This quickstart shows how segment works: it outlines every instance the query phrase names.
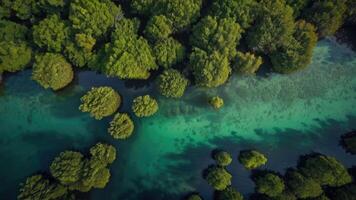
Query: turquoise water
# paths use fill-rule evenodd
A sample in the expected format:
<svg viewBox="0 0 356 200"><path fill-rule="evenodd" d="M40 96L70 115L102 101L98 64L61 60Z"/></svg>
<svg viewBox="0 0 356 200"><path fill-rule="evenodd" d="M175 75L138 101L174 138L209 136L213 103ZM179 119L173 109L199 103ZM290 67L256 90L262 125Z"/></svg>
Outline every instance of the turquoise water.
<svg viewBox="0 0 356 200"><path fill-rule="evenodd" d="M130 102L135 96L147 93L155 93L150 82L144 82L138 86L133 82L107 78L102 75L84 71L78 73L74 84L57 94L43 89L31 80L29 70L5 78L5 83L0 93L0 154L1 166L0 179L2 183L0 197L7 199L14 199L20 182L33 173L47 171L52 158L64 149L86 150L97 141L104 141L115 145L118 150L118 159L111 168L112 177L107 189L94 191L89 195L93 199L178 199L188 192L198 190L207 199L211 199L212 191L201 177L201 171L213 162L209 155L214 148L222 148L229 151L236 157L241 149L255 147L265 152L270 158L267 168L282 172L285 168L295 165L298 155L316 151L335 156L348 166L356 163L356 159L345 153L338 145L339 135L356 127L356 53L331 39L320 41L315 51L312 64L307 70L291 75L281 75L271 74L266 77L241 77L234 75L225 86L212 90L190 87L181 101L159 98L160 110L154 117L136 120L136 129L133 137L126 141L113 141L106 131L110 117L98 122L78 110L80 96L93 86L108 85L118 90L124 97L124 105L120 108L120 112L129 112ZM235 159L229 169L234 176L233 185L246 196L253 191L253 184L248 178L250 174L239 165ZM225 101L223 109L217 111L207 106L206 98L215 95L221 95Z"/></svg>

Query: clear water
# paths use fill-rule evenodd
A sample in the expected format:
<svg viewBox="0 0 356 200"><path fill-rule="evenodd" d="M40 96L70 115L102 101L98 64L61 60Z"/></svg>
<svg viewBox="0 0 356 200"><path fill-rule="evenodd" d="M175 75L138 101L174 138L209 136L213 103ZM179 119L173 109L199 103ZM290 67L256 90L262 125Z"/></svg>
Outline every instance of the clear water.
<svg viewBox="0 0 356 200"><path fill-rule="evenodd" d="M291 75L278 75L272 74L267 77L239 77L234 75L225 86L212 90L190 87L183 99L178 101L159 97L160 111L154 117L142 119L134 119L136 123L136 132L128 141L113 141L106 131L110 118L99 121L94 120L78 110L80 96L93 86L109 85L118 90L124 98L124 105L120 108L120 112L129 112L131 99L136 96L147 93L156 95L152 87L148 82L138 86L133 82L107 78L92 72L79 72L73 85L58 93L43 89L31 80L29 70L5 78L5 83L0 94L0 178L2 185L0 189L0 199L14 199L17 193L18 184L28 176L38 172L46 172L53 157L63 150L70 149L85 151L97 141L104 141L115 145L119 152L117 161L111 166L112 176L109 185L104 189L91 192L90 199L177 199L192 191L200 191L206 199L211 199L213 192L201 176L202 170L214 162L209 155L214 148L222 148L232 153L235 159L228 169L234 176L233 185L246 196L253 191L253 184L249 178L250 172L246 171L236 160L239 151L248 148L257 148L268 154L269 162L265 167L281 172L287 167L295 165L299 155L315 151L335 156L347 166L356 165L356 159L350 155L346 154L338 144L339 135L356 127L356 53L328 38L320 42L315 50L312 64L307 70ZM223 109L216 111L207 105L206 98L215 95L221 95L225 101Z"/></svg>

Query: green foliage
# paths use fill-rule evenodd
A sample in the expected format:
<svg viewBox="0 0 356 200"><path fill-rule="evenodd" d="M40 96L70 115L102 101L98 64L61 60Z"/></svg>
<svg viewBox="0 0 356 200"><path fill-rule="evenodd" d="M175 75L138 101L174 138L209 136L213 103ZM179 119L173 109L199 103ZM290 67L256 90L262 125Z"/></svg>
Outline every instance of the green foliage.
<svg viewBox="0 0 356 200"><path fill-rule="evenodd" d="M115 30L112 34L112 38L111 42L106 44L105 46L98 54L90 64L91 68L100 68L106 75L111 76L116 76L122 79L148 79L150 75L150 70L154 70L158 68L155 62L155 59L153 55L152 50L148 43L144 38L137 35L138 26L138 22L135 20L125 19L121 19L117 25Z"/></svg>
<svg viewBox="0 0 356 200"><path fill-rule="evenodd" d="M123 15L122 14L121 8L115 8L115 5L111 3L109 5L109 1L91 0L92 1L84 0L73 0L70 5L69 19L72 23L72 27L79 32L95 37L99 37L103 35L107 32L109 28L113 26L115 22L115 17ZM112 12L116 10L116 13Z"/></svg>
<svg viewBox="0 0 356 200"><path fill-rule="evenodd" d="M277 72L284 73L291 73L306 68L310 64L313 52L313 50L316 45L318 39L315 31L315 27L311 24L301 20L296 23L296 30L294 34L294 38L293 38L287 43L277 50L271 53L270 57L273 67Z"/></svg>
<svg viewBox="0 0 356 200"><path fill-rule="evenodd" d="M0 5L0 20L4 18L6 18L10 17L10 9L6 7L1 5L1 2Z"/></svg>
<svg viewBox="0 0 356 200"><path fill-rule="evenodd" d="M216 87L224 84L227 80L231 72L231 69L228 58L217 51L215 51L210 54L198 48L193 48L193 52L190 56L190 65L193 71L193 74L195 78L196 83L201 86L210 87Z"/></svg>
<svg viewBox="0 0 356 200"><path fill-rule="evenodd" d="M89 91L82 97L81 98L81 104L78 108L83 112L89 112L91 117L93 117L98 120L111 115L116 112L116 111L119 107L121 103L121 99L120 95L112 88L110 87L94 87Z"/></svg>
<svg viewBox="0 0 356 200"><path fill-rule="evenodd" d="M161 94L166 97L177 98L178 98L182 97L188 84L188 79L187 79L178 71L174 69L167 69L169 70L165 70L162 74L160 74L157 80L158 89L160 93Z"/></svg>
<svg viewBox="0 0 356 200"><path fill-rule="evenodd" d="M147 117L151 116L157 112L158 110L158 104L156 100L150 96L148 95L144 95L146 96L141 96L137 97L133 100L132 109L136 116L139 117Z"/></svg>
<svg viewBox="0 0 356 200"><path fill-rule="evenodd" d="M28 65L31 60L32 56L32 52L31 48L28 47L26 43L22 42L14 43L16 42L8 41L1 41L0 44L0 74L4 72L14 72L19 71L23 69Z"/></svg>
<svg viewBox="0 0 356 200"><path fill-rule="evenodd" d="M156 58L157 64L164 67L165 68L169 68L178 63L182 62L185 56L185 47L176 40L175 39L170 37L170 38L160 40L156 42L153 48L153 51Z"/></svg>
<svg viewBox="0 0 356 200"><path fill-rule="evenodd" d="M241 151L238 158L240 163L247 169L254 169L259 167L263 165L267 162L267 158L261 153L255 150L251 150L247 151Z"/></svg>
<svg viewBox="0 0 356 200"><path fill-rule="evenodd" d="M225 169L221 167L214 166L207 169L207 173L205 177L209 185L210 185L215 189L219 191L224 190L229 186L231 185L231 183L232 175Z"/></svg>
<svg viewBox="0 0 356 200"><path fill-rule="evenodd" d="M356 131L345 134L341 137L341 143L345 150L350 153L352 154L356 154L356 132L354 132Z"/></svg>
<svg viewBox="0 0 356 200"><path fill-rule="evenodd" d="M64 21L60 19L61 18L57 15L52 15L48 17L39 22L39 24L33 26L33 39L35 44L39 47L52 52L61 52L64 43L68 36L68 28Z"/></svg>
<svg viewBox="0 0 356 200"><path fill-rule="evenodd" d="M289 189L299 198L303 199L308 198L312 198L320 196L323 192L323 191L320 185L314 180L310 178L304 176L297 171L288 171L286 175L286 179L287 179L286 183Z"/></svg>
<svg viewBox="0 0 356 200"><path fill-rule="evenodd" d="M116 150L114 146L102 143L97 143L97 144L90 148L90 153L93 159L100 161L102 164L106 166L106 165L111 164L115 161L116 157Z"/></svg>
<svg viewBox="0 0 356 200"><path fill-rule="evenodd" d="M225 55L230 58L234 57L236 54L236 47L241 37L242 30L239 24L235 23L235 20L231 18L223 18L221 19L214 17L209 16L202 19L198 24L193 27L193 33L190 39L190 43L194 46L199 48L205 51L210 54L216 51L220 52L223 55Z"/></svg>
<svg viewBox="0 0 356 200"><path fill-rule="evenodd" d="M110 127L109 127L108 131L113 138L118 139L125 139L129 138L132 134L134 130L134 124L128 114L122 113L117 113L114 118L110 123Z"/></svg>
<svg viewBox="0 0 356 200"><path fill-rule="evenodd" d="M216 161L217 165L221 167L225 167L231 164L232 160L232 156L228 152L222 151L218 151L218 152L214 154L214 160Z"/></svg>
<svg viewBox="0 0 356 200"><path fill-rule="evenodd" d="M223 18L232 18L245 30L250 27L250 26L254 20L257 3L255 0L213 0L210 10L209 14L213 16L215 16L222 19Z"/></svg>
<svg viewBox="0 0 356 200"><path fill-rule="evenodd" d="M236 56L236 60L233 66L233 69L237 72L243 74L248 74L250 75L255 74L255 73L259 68L263 62L262 59L262 57L258 56L256 56L252 53L249 52L245 53L241 52L237 52Z"/></svg>
<svg viewBox="0 0 356 200"><path fill-rule="evenodd" d="M264 53L268 53L274 51L281 45L289 41L293 33L295 28L292 8L286 4L284 0L261 0L259 4L258 16L257 17L255 23L249 30L247 34L247 42L250 49Z"/></svg>
<svg viewBox="0 0 356 200"><path fill-rule="evenodd" d="M74 74L71 66L61 54L49 53L44 53L46 54L36 56L32 74L32 79L39 83L39 84L45 88L50 88L54 90L58 90L63 88L69 84L73 79Z"/></svg>
<svg viewBox="0 0 356 200"><path fill-rule="evenodd" d="M216 200L243 200L243 196L240 193L230 186L228 187L227 188L223 190L218 192L217 195Z"/></svg>
<svg viewBox="0 0 356 200"><path fill-rule="evenodd" d="M310 155L300 162L298 167L300 171L304 176L309 177L313 179L323 186L327 186L338 187L350 183L352 179L346 168L338 161L334 158L329 156L321 155Z"/></svg>
<svg viewBox="0 0 356 200"><path fill-rule="evenodd" d="M137 14L148 15L150 14L152 9L155 4L155 2L158 0L131 0L130 3L131 10L132 12Z"/></svg>
<svg viewBox="0 0 356 200"><path fill-rule="evenodd" d="M287 4L293 8L294 17L297 18L299 17L301 13L312 1L313 0L286 0Z"/></svg>
<svg viewBox="0 0 356 200"><path fill-rule="evenodd" d="M5 20L0 20L0 41L10 41L17 42L21 40L21 41L25 41L27 37L28 32L28 28L25 26L11 21Z"/></svg>
<svg viewBox="0 0 356 200"><path fill-rule="evenodd" d="M344 20L344 16L346 12L346 7L345 0L317 0L312 2L312 6L305 10L302 17L307 21L315 25L317 28L318 33L320 37L330 36L334 34L342 25Z"/></svg>
<svg viewBox="0 0 356 200"><path fill-rule="evenodd" d="M39 12L38 7L37 3L36 5L36 0L4 0L1 2L3 6L4 7L11 10L13 13L14 11L15 16L22 20L26 20L31 18L34 14Z"/></svg>
<svg viewBox="0 0 356 200"><path fill-rule="evenodd" d="M61 199L65 196L67 192L67 188L59 184L53 183L52 183L41 175L35 175L27 178L25 183L20 184L20 189L19 194L17 197L18 200L56 200Z"/></svg>
<svg viewBox="0 0 356 200"><path fill-rule="evenodd" d="M275 197L279 195L284 191L285 187L284 181L278 176L274 174L270 173L266 173L266 174L256 177L254 181L255 181L256 185L256 191L259 193L264 194L270 197Z"/></svg>
<svg viewBox="0 0 356 200"><path fill-rule="evenodd" d="M93 55L92 50L96 42L96 39L88 35L82 34L75 34L74 41L67 41L64 52L66 56L70 61L73 64L78 67L82 67L86 65L89 62Z"/></svg>
<svg viewBox="0 0 356 200"><path fill-rule="evenodd" d="M72 151L64 151L59 154L50 165L50 171L53 177L58 180L61 184L66 185L68 185L76 182L80 179L81 175L81 171L83 167L84 163L83 155L81 153Z"/></svg>
<svg viewBox="0 0 356 200"><path fill-rule="evenodd" d="M209 99L209 104L215 108L216 109L220 109L224 104L224 100L218 96L215 96Z"/></svg>
<svg viewBox="0 0 356 200"><path fill-rule="evenodd" d="M157 0L156 2L155 0L155 5L152 12L158 15L164 15L172 22L173 28L175 32L180 31L187 28L199 18L200 14L200 10L202 6L202 0Z"/></svg>
<svg viewBox="0 0 356 200"><path fill-rule="evenodd" d="M186 199L187 200L202 200L202 198L197 194L193 194L189 195Z"/></svg>
<svg viewBox="0 0 356 200"><path fill-rule="evenodd" d="M154 16L150 18L145 28L144 33L147 38L151 41L153 42L162 39L167 38L171 35L173 31L171 22L168 20L166 16L162 15L157 15L159 16Z"/></svg>

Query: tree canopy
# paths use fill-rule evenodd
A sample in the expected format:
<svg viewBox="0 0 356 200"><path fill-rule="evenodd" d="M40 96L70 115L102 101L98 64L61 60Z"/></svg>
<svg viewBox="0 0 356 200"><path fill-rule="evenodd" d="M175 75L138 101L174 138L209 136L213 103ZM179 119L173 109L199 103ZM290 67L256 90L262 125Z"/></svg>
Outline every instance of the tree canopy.
<svg viewBox="0 0 356 200"><path fill-rule="evenodd" d="M217 96L213 96L215 97L211 97L209 100L209 104L216 109L220 109L224 104L224 101L221 97Z"/></svg>
<svg viewBox="0 0 356 200"><path fill-rule="evenodd" d="M143 96L139 96L134 99L132 105L132 109L134 113L137 117L148 117L154 115L158 110L158 104L156 100L149 95L145 95Z"/></svg>
<svg viewBox="0 0 356 200"><path fill-rule="evenodd" d="M116 112L116 111L119 107L121 103L121 98L120 96L113 88L104 86L106 87L94 87L89 91L82 97L81 98L81 104L78 108L83 112L89 112L91 117L95 117L94 118L99 120L103 118L111 115Z"/></svg>
<svg viewBox="0 0 356 200"><path fill-rule="evenodd" d="M214 159L216 162L218 166L225 167L231 164L232 160L232 158L231 154L225 151L219 151L217 152L213 155Z"/></svg>
<svg viewBox="0 0 356 200"><path fill-rule="evenodd" d="M201 49L205 51L210 54L216 51L220 52L222 55L226 55L229 58L233 58L236 54L236 48L241 37L242 30L239 24L236 23L234 19L230 18L219 18L208 16L201 20L198 24L194 26L192 30L193 32L190 40L191 45Z"/></svg>
<svg viewBox="0 0 356 200"><path fill-rule="evenodd" d="M67 62L65 58L61 54L49 53L44 53L46 54L36 56L34 65L33 66L32 79L39 83L42 87L46 88L50 88L54 90L58 90L63 88L72 82L74 74L71 64Z"/></svg>
<svg viewBox="0 0 356 200"><path fill-rule="evenodd" d="M208 168L206 172L205 178L209 185L210 185L215 189L219 191L226 189L231 183L232 175L225 169L221 167L214 166L209 168Z"/></svg>
<svg viewBox="0 0 356 200"><path fill-rule="evenodd" d="M240 163L247 169L254 169L259 167L263 165L267 162L267 158L261 153L255 150L250 150L246 151L241 151L238 158Z"/></svg>
<svg viewBox="0 0 356 200"><path fill-rule="evenodd" d="M145 36L152 42L158 41L158 40L167 38L171 35L173 31L172 28L172 24L170 20L169 21L165 15L156 15L149 19L149 21L148 21L144 31Z"/></svg>
<svg viewBox="0 0 356 200"><path fill-rule="evenodd" d="M223 190L218 192L217 195L216 200L243 200L243 196L237 191L232 187L231 186L227 187L227 188Z"/></svg>
<svg viewBox="0 0 356 200"><path fill-rule="evenodd" d="M286 179L287 179L286 183L288 187L297 197L302 199L309 198L314 198L320 196L323 192L322 188L321 188L320 184L311 178L303 176L302 174L297 171L293 170L295 171L288 171L286 175Z"/></svg>
<svg viewBox="0 0 356 200"><path fill-rule="evenodd" d="M198 85L206 87L217 87L225 83L228 79L231 72L231 69L228 57L223 55L217 51L214 51L210 54L205 51L198 48L193 48L193 52L190 56L190 65L192 69L195 80Z"/></svg>
<svg viewBox="0 0 356 200"><path fill-rule="evenodd" d="M157 64L165 68L169 68L177 64L177 63L181 63L185 57L185 47L180 43L176 40L170 37L168 38L157 41L153 47L153 52L156 58Z"/></svg>
<svg viewBox="0 0 356 200"><path fill-rule="evenodd" d="M30 47L25 43L23 42L18 42L18 43L10 41L1 41L0 44L0 74L4 72L14 72L22 70L26 68L30 62L32 57L32 51Z"/></svg>
<svg viewBox="0 0 356 200"><path fill-rule="evenodd" d="M252 75L257 71L263 62L262 59L262 57L258 56L256 56L252 53L248 52L244 53L239 51L236 55L235 61L233 65L233 69L237 72L241 74L245 74Z"/></svg>
<svg viewBox="0 0 356 200"><path fill-rule="evenodd" d="M134 124L132 120L127 113L117 113L114 118L110 123L110 127L109 127L108 131L113 138L118 139L125 139L129 138L132 134L134 130Z"/></svg>
<svg viewBox="0 0 356 200"><path fill-rule="evenodd" d="M279 195L284 191L285 187L284 181L278 176L272 173L267 173L256 177L254 181L255 181L256 187L256 191L262 194L264 194L270 197L275 197Z"/></svg>
<svg viewBox="0 0 356 200"><path fill-rule="evenodd" d="M338 187L346 184L351 182L352 179L346 168L338 161L334 158L329 156L322 155L316 154L318 155L309 155L304 158L299 164L298 168L304 176L309 177L313 179L321 185L326 186Z"/></svg>
<svg viewBox="0 0 356 200"><path fill-rule="evenodd" d="M58 15L51 15L41 21L36 25L33 26L33 39L35 44L39 47L47 51L52 52L61 52L63 46L69 34L69 31L68 27L63 20L62 21Z"/></svg>
<svg viewBox="0 0 356 200"><path fill-rule="evenodd" d="M188 79L185 78L178 70L172 69L167 69L169 70L165 70L162 74L160 74L157 80L157 84L158 90L163 96L168 97L174 98L178 98L182 97L188 84Z"/></svg>

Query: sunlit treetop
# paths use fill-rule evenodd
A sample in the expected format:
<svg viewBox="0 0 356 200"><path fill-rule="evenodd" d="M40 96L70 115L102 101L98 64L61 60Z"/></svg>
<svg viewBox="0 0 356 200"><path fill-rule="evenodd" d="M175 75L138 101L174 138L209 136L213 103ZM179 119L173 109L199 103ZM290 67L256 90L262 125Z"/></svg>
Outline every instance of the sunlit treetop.
<svg viewBox="0 0 356 200"><path fill-rule="evenodd" d="M29 64L31 60L32 56L32 49L24 42L20 42L16 43L11 41L0 41L0 74L4 72L14 72L22 70L26 68Z"/></svg>
<svg viewBox="0 0 356 200"><path fill-rule="evenodd" d="M90 148L90 153L93 159L99 160L101 162L105 165L110 164L114 162L116 158L116 150L114 146L102 143L97 143L97 144Z"/></svg>
<svg viewBox="0 0 356 200"><path fill-rule="evenodd" d="M134 99L132 105L132 109L136 116L139 117L148 117L154 115L158 110L158 102L154 98L149 95L145 95L143 96L139 96Z"/></svg>
<svg viewBox="0 0 356 200"><path fill-rule="evenodd" d="M84 0L73 0L70 4L69 20L72 22L72 27L79 32L95 37L99 37L103 35L107 32L109 28L114 26L115 21L116 17L122 16L122 11L120 7L118 7L110 1L98 0L90 0L92 1Z"/></svg>
<svg viewBox="0 0 356 200"><path fill-rule="evenodd" d="M114 119L110 122L110 126L108 129L109 134L114 138L117 139L125 139L129 138L132 134L134 130L134 124L132 120L128 114L124 113L117 113L114 117Z"/></svg>

